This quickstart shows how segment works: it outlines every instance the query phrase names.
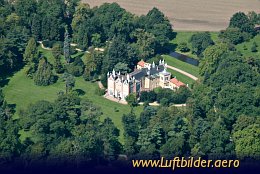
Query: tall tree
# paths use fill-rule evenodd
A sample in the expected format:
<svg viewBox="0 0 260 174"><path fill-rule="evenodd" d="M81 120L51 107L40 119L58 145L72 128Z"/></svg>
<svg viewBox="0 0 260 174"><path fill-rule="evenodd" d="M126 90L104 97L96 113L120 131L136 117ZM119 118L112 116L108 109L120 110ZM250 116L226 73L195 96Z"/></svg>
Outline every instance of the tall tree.
<svg viewBox="0 0 260 174"><path fill-rule="evenodd" d="M55 44L52 49L52 54L54 58L54 68L57 74L58 73L62 73L64 72L64 68L61 62L62 49L60 44Z"/></svg>
<svg viewBox="0 0 260 174"><path fill-rule="evenodd" d="M38 57L39 55L35 39L33 38L31 38L28 43L25 50L23 57L25 62L28 62L30 64L37 63L38 61Z"/></svg>
<svg viewBox="0 0 260 174"><path fill-rule="evenodd" d="M260 148L259 150L260 144L260 128L259 123L257 124L253 124L241 130L235 132L233 135L234 140L235 144L235 150L238 158L242 159L247 158L251 158L259 160L260 152Z"/></svg>
<svg viewBox="0 0 260 174"><path fill-rule="evenodd" d="M143 22L141 17L140 19L140 23L145 23L145 27L146 31L151 33L155 36L156 46L156 52L160 51L164 46L168 43L172 33L172 27L169 21L159 9L155 8L153 8L153 9L149 11L147 15L144 17L144 21Z"/></svg>
<svg viewBox="0 0 260 174"><path fill-rule="evenodd" d="M70 57L71 59L70 54L70 40L68 31L67 28L65 34L64 39L65 37L64 42L64 48L63 46L64 56L67 63L70 63Z"/></svg>
<svg viewBox="0 0 260 174"><path fill-rule="evenodd" d="M190 41L192 45L192 51L199 56L202 56L202 52L209 46L213 45L214 44L213 40L212 40L209 32L204 32L200 33L197 33L192 35L190 39Z"/></svg>
<svg viewBox="0 0 260 174"><path fill-rule="evenodd" d="M126 141L125 142L124 150L125 150L127 154L132 155L136 153L137 152L137 148L135 143L136 143L138 136L138 124L136 119L136 115L132 112L130 113L125 115L125 114L123 115L122 120L123 125L124 129L124 136Z"/></svg>
<svg viewBox="0 0 260 174"><path fill-rule="evenodd" d="M37 14L36 14L33 16L31 28L31 32L33 36L36 40L36 41L41 39L41 19L39 15Z"/></svg>
<svg viewBox="0 0 260 174"><path fill-rule="evenodd" d="M135 33L135 36L137 40L136 45L138 52L138 56L141 60L142 59L146 60L150 58L154 55L155 51L155 36L153 34L146 32L142 29L137 29Z"/></svg>
<svg viewBox="0 0 260 174"><path fill-rule="evenodd" d="M75 81L74 77L70 74L65 72L62 76L62 78L65 82L66 95L67 94L72 90L72 89L75 85Z"/></svg>
<svg viewBox="0 0 260 174"><path fill-rule="evenodd" d="M34 76L34 81L36 85L42 86L46 86L54 83L55 81L55 77L52 72L52 68L50 64L49 63L46 58L41 58L40 62L39 60L38 68Z"/></svg>
<svg viewBox="0 0 260 174"><path fill-rule="evenodd" d="M230 20L229 27L239 28L241 31L251 33L254 31L254 24L251 22L246 14L242 12L238 12L236 13L232 16Z"/></svg>

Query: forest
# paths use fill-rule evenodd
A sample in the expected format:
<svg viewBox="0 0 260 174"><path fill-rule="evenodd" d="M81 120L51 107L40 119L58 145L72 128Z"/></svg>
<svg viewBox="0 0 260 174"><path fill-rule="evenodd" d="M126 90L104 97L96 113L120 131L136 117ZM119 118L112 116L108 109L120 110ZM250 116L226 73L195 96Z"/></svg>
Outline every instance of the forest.
<svg viewBox="0 0 260 174"><path fill-rule="evenodd" d="M248 13L238 12L231 17L229 26L218 34L218 41L214 42L210 36L209 32L201 32L193 34L188 43L184 42L178 45L178 49L184 52L190 51L197 56L199 61L199 80L195 81L190 88L181 88L174 93L167 90L160 89L142 94L140 100L145 103L139 115L136 111L137 99L133 97L129 101L129 112L122 114L121 124L123 128L118 128L110 117L106 118L101 117L106 111L101 109L90 100L81 96L80 90L74 88L78 77L82 77L87 82L101 81L106 88L106 74L114 68L118 71L127 73L132 71L135 67L136 63L142 59L148 61L161 59L161 54L167 54L172 47L171 42L174 38L173 27L165 15L158 8L153 8L145 15L137 16L128 12L116 3L106 3L98 7L91 8L88 4L75 0L20 0L12 1L0 0L0 166L9 165L17 162L22 165L31 166L41 164L70 165L81 166L106 165L117 161L122 154L126 156L128 160L135 159L156 159L162 156L170 159L174 156L188 156L200 157L207 159L221 159L260 160L260 56L249 56L237 49L236 45L245 44L251 39L259 37L259 30L255 26L260 24L260 14L253 12ZM55 96L53 101L41 100L32 103L24 109L17 109L14 103L8 103L2 89L8 85L9 78L23 69L27 78L33 81L34 85L44 87L50 86L60 81L65 85ZM42 45L50 50L50 59L38 49ZM254 42L250 50L254 53L259 52L260 42ZM186 103L186 107L176 108L171 103ZM22 139L20 134L21 130L30 134L27 138ZM149 102L158 101L159 106L149 106ZM96 92L101 95L105 92L100 90ZM103 52L94 48L104 48Z"/></svg>

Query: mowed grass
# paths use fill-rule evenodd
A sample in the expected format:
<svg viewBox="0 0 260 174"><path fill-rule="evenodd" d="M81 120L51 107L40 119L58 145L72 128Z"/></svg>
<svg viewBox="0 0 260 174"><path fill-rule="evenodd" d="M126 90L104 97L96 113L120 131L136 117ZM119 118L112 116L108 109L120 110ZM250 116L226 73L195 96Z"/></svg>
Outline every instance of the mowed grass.
<svg viewBox="0 0 260 174"><path fill-rule="evenodd" d="M9 78L9 82L3 89L4 94L6 99L9 104L16 104L16 112L13 117L13 119L19 119L19 110L26 109L30 105L38 101L43 100L54 102L57 97L58 92L65 91L65 83L60 79L54 84L47 86L39 86L35 85L33 79L28 78L25 73L28 67L25 67L19 71ZM123 144L123 126L121 121L123 114L128 114L131 110L130 106L117 103L106 99L102 96L98 96L95 91L98 87L98 83L87 82L81 77L76 77L75 80L76 80L74 90L81 89L85 93L80 97L88 99L95 105L99 107L103 113L100 120L102 120L108 117L112 119L114 123L120 130L120 135L119 139ZM48 58L49 62L52 64L50 51L46 50L40 50L44 56ZM136 114L138 118L143 109L143 106L139 106L133 109ZM27 137L30 136L30 132L26 132L22 130L20 132L21 136L21 140L23 140Z"/></svg>
<svg viewBox="0 0 260 174"><path fill-rule="evenodd" d="M177 68L187 72L197 77L199 77L199 67L189 64L174 58L168 55L163 55L163 57L167 63L169 65Z"/></svg>
<svg viewBox="0 0 260 174"><path fill-rule="evenodd" d="M175 51L188 56L192 58L198 59L197 55L193 54L192 51L186 52L181 52L178 48L178 44L183 43L181 42L186 42L189 48L191 49L191 47L192 47L190 42L189 42L192 35L200 32L192 31L174 31L174 32L176 36L173 40L170 41L170 43L174 45L176 47ZM218 40L218 36L219 32L210 32L211 37L214 42L217 42Z"/></svg>
<svg viewBox="0 0 260 174"><path fill-rule="evenodd" d="M260 36L258 33L258 35L251 39L250 41L241 43L241 44L236 45L236 49L242 53L244 55L242 56L249 57L256 57L260 58ZM258 45L257 50L259 51L255 52L253 52L252 53L251 48L254 42Z"/></svg>
<svg viewBox="0 0 260 174"><path fill-rule="evenodd" d="M176 71L171 69L167 69L167 71L169 71L171 73L172 77L176 77L177 79L185 84L188 84L189 86L190 87L195 81L192 79Z"/></svg>

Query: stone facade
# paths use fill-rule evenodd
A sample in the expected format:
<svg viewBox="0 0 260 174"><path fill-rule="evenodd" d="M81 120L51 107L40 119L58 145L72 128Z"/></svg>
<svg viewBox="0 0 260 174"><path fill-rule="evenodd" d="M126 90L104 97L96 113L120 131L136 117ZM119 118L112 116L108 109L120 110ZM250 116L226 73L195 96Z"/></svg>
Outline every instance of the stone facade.
<svg viewBox="0 0 260 174"><path fill-rule="evenodd" d="M107 79L108 85L107 94L114 97L119 99L120 100L125 100L126 96L127 96L132 93L135 93L140 94L140 92L145 91L150 91L157 87L168 88L174 90L180 87L181 86L185 86L183 83L177 80L171 79L171 73L167 71L167 63L164 62L164 60L160 60L158 65L155 65L155 63L150 64L143 61L143 60L139 62L138 62L136 70L131 73L127 74L124 74L124 75L119 72L112 71L107 73ZM178 84L174 83L178 82Z"/></svg>

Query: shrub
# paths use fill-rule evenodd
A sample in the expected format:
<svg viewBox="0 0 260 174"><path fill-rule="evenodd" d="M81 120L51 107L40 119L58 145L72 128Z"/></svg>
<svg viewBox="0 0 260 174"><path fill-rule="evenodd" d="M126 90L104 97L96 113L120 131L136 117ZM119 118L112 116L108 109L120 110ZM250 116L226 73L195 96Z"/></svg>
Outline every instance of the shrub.
<svg viewBox="0 0 260 174"><path fill-rule="evenodd" d="M190 50L186 42L182 42L178 45L178 49L182 52L189 52Z"/></svg>
<svg viewBox="0 0 260 174"><path fill-rule="evenodd" d="M34 81L36 85L41 86L46 86L52 84L56 81L56 77L54 76L52 72L52 68L51 66L46 59L47 58L42 58L39 62L38 68L34 76Z"/></svg>
<svg viewBox="0 0 260 174"><path fill-rule="evenodd" d="M116 107L114 107L114 112L119 112L119 109Z"/></svg>
<svg viewBox="0 0 260 174"><path fill-rule="evenodd" d="M100 80L104 87L107 88L107 76L103 74L102 76L101 74L101 79Z"/></svg>
<svg viewBox="0 0 260 174"><path fill-rule="evenodd" d="M97 87L95 91L95 95L96 94L100 96L103 96L105 93L105 89L100 89L102 88Z"/></svg>
<svg viewBox="0 0 260 174"><path fill-rule="evenodd" d="M255 45L252 45L251 50L251 52L257 52L257 49Z"/></svg>
<svg viewBox="0 0 260 174"><path fill-rule="evenodd" d="M227 29L220 32L219 37L220 38L223 40L227 40L231 42L233 44L238 44L243 42L244 41L244 37L247 37L237 28L227 28Z"/></svg>
<svg viewBox="0 0 260 174"><path fill-rule="evenodd" d="M49 48L53 48L55 44L56 46L56 44L62 46L63 46L63 42L59 41L52 41L44 40L46 41L42 41L43 46Z"/></svg>
<svg viewBox="0 0 260 174"><path fill-rule="evenodd" d="M147 92L149 91L143 91L142 93L141 91L140 100L142 102L146 102L150 103L156 101L156 93L153 91Z"/></svg>
<svg viewBox="0 0 260 174"><path fill-rule="evenodd" d="M162 98L160 101L161 106L169 106L169 100L166 98Z"/></svg>
<svg viewBox="0 0 260 174"><path fill-rule="evenodd" d="M85 67L83 62L80 57L76 57L74 61L71 63L67 65L66 64L66 68L69 74L71 74L77 77L81 76L82 75L84 71L84 67Z"/></svg>

